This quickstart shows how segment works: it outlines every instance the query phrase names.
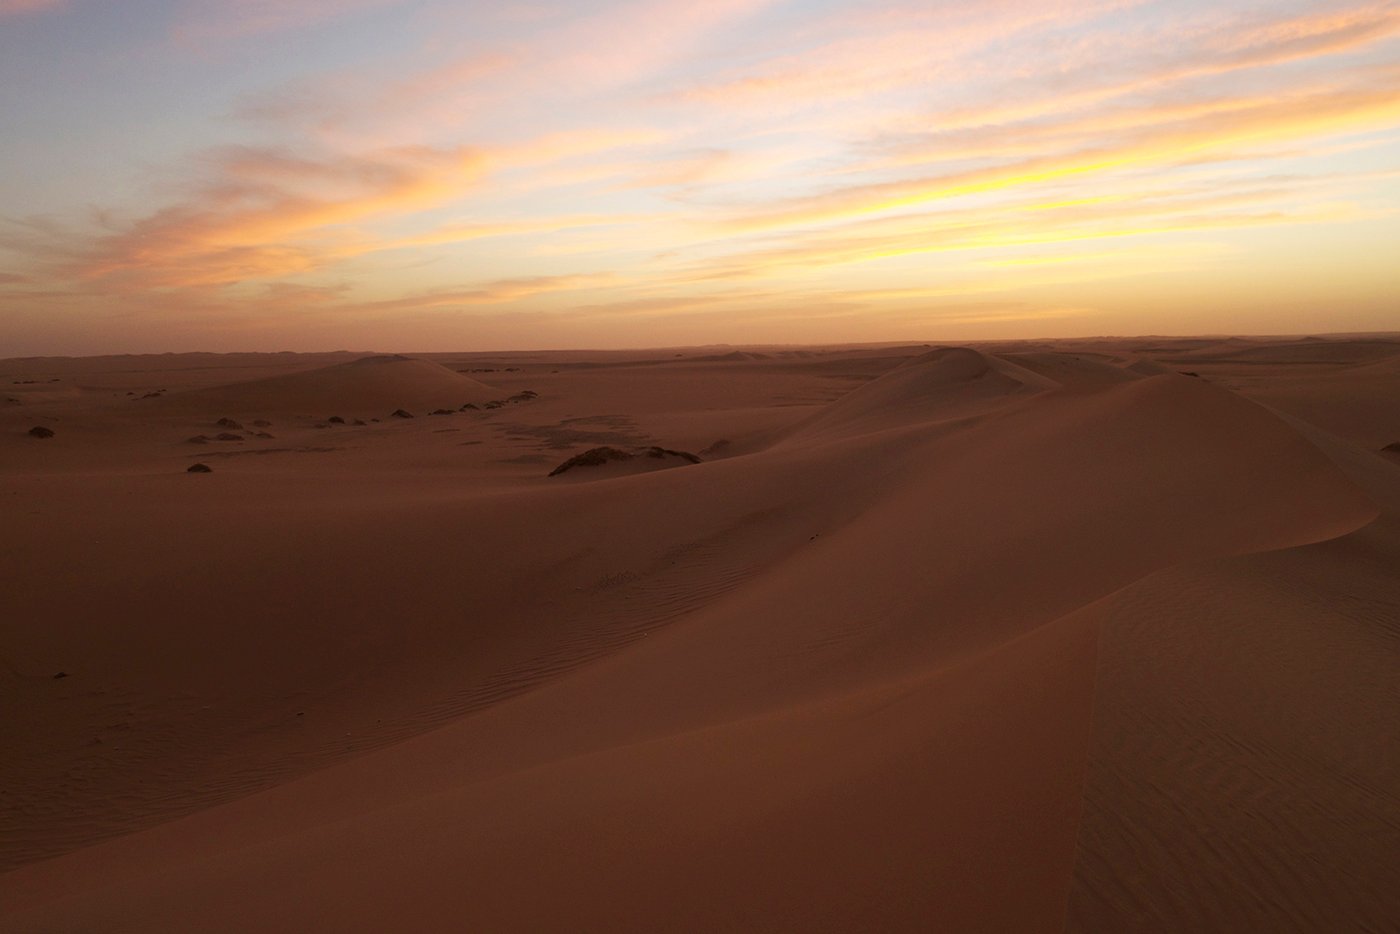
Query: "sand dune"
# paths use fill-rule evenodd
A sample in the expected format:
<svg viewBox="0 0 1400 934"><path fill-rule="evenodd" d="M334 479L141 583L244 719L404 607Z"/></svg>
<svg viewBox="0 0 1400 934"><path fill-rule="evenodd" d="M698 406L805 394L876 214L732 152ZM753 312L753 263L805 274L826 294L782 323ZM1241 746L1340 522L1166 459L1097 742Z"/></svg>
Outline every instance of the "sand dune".
<svg viewBox="0 0 1400 934"><path fill-rule="evenodd" d="M904 364L855 391L796 426L791 433L801 439L829 436L838 438L893 427L973 415L1000 406L1012 396L1053 388L1059 384L1004 359L966 348L943 348L932 350Z"/></svg>
<svg viewBox="0 0 1400 934"><path fill-rule="evenodd" d="M335 413L388 415L396 409L418 410L419 415L441 407L456 410L466 403L480 404L506 395L475 379L434 362L397 355L373 355L319 369L188 391L170 396L166 405L188 411L227 411L262 414L311 413L326 416Z"/></svg>
<svg viewBox="0 0 1400 934"><path fill-rule="evenodd" d="M170 447L133 415L118 472L102 472L103 447L82 437L3 474L7 488L35 508L14 513L9 531L25 545L0 596L7 707L34 713L3 724L0 926L16 931L491 929L495 930L1381 930L1396 911L1400 775L1382 750L1393 730L1400 473L1352 442L1241 397L1223 363L1205 380L1142 365L1127 345L1060 352L955 348L746 355L643 369L625 359L569 370L570 355L535 355L485 393L496 399L538 385L538 401L467 416L375 424L309 461L230 457L202 478L167 469ZM318 392L358 393L381 408L388 395L461 390L461 354L440 364L394 358L168 395L180 418L233 412L354 410ZM582 483L544 476L579 437L611 434L679 448L699 438L746 438L731 456ZM280 445L328 434L292 423ZM26 442L2 420L4 452Z"/></svg>

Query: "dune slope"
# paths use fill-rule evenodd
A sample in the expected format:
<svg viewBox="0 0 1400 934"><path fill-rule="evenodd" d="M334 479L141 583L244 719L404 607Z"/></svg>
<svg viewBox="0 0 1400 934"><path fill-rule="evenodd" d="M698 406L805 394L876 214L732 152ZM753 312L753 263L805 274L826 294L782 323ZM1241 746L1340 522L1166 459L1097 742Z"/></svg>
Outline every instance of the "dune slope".
<svg viewBox="0 0 1400 934"><path fill-rule="evenodd" d="M1052 380L989 354L942 350L911 361L796 424L779 444L742 456L579 485L536 479L474 485L447 472L435 482L320 488L293 476L213 474L201 488L151 480L174 504L146 517L144 548L121 554L76 546L62 530L26 523L34 580L63 555L97 569L60 593L32 586L4 594L1 619L53 619L57 626L4 631L31 677L7 683L15 702L51 710L49 731L3 737L26 755L6 767L12 871L0 877L0 917L7 931L472 927L495 930L1032 930L1091 929L1143 906L1121 896L1141 820L1116 821L1198 726L1190 692L1177 689L1213 643L1194 636L1157 676L1141 671L1144 640L1166 631L1131 595L1186 574L1333 547L1373 521L1384 496L1358 486L1316 445L1266 410L1206 381L1171 374L1111 381L1068 364ZM1308 742L1357 772L1378 775L1365 759L1323 741L1321 727L1284 755L1278 782L1308 799L1328 788ZM112 710L113 694L130 709L165 713L131 717L120 749L85 759L73 746ZM1306 827L1343 812L1351 823L1387 814L1385 794L1355 792ZM1175 724L1139 759L1124 738L1161 715ZM1214 692L1250 730L1281 711ZM1205 784L1192 815L1239 802L1220 782ZM107 633L80 626L102 608L134 607ZM97 530L124 517L92 494L86 520ZM1306 850L1277 853L1267 878L1285 878ZM1169 854L1184 831L1160 818L1155 838ZM83 675L80 687L43 675L60 663ZM1351 870L1381 882L1381 870L1357 858ZM1198 890L1226 899L1248 882ZM1248 683L1267 691L1277 669ZM1343 888L1307 904L1335 905Z"/></svg>

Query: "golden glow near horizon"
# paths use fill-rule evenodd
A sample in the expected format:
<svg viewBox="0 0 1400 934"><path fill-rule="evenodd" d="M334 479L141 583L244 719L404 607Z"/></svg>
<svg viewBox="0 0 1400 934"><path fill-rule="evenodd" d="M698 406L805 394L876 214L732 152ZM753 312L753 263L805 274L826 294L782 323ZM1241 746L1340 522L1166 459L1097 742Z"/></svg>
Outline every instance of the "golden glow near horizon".
<svg viewBox="0 0 1400 934"><path fill-rule="evenodd" d="M0 355L184 350L372 348L409 350L979 338L1130 333L1352 331L1400 328L1400 3L1159 0L976 0L958 3L749 0L467 4L397 0L0 0L0 72L6 129L0 141Z"/></svg>

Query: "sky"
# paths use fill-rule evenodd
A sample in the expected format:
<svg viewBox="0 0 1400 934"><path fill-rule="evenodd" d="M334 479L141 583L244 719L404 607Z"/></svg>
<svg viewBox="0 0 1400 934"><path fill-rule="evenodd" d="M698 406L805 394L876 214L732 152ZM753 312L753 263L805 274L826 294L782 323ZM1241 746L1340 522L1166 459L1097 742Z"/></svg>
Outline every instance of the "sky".
<svg viewBox="0 0 1400 934"><path fill-rule="evenodd" d="M433 2L429 0L0 0L0 356L138 352L363 349L405 351L667 346L1197 333L1274 334L1400 330L1400 0L976 0L909 2L834 0L598 0L591 2Z"/></svg>

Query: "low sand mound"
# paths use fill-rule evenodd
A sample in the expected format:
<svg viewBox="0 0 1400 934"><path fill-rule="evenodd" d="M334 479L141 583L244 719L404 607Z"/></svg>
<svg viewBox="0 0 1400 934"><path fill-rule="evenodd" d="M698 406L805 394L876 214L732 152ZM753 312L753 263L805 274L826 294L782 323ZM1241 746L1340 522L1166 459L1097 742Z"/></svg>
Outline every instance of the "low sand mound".
<svg viewBox="0 0 1400 934"><path fill-rule="evenodd" d="M790 435L792 439L828 438L973 415L998 407L1010 399L1058 387L1057 382L1010 361L963 347L946 347L932 350L846 395L821 412L796 426Z"/></svg>
<svg viewBox="0 0 1400 934"><path fill-rule="evenodd" d="M501 392L465 375L429 361L397 355L377 355L318 369L186 392L171 396L166 404L176 408L205 410L212 407L241 414L266 413L317 414L332 411L389 413L401 409L426 411L441 408L455 409L467 403L482 403L501 396Z"/></svg>
<svg viewBox="0 0 1400 934"><path fill-rule="evenodd" d="M631 451L608 447L593 448L570 458L551 471L549 476L553 477L583 468L589 479L599 479L624 473L639 473L699 463L701 459L694 454L652 446ZM581 476L576 472L573 476Z"/></svg>
<svg viewBox="0 0 1400 934"><path fill-rule="evenodd" d="M684 362L742 362L767 360L771 359L770 355L756 352L734 351L729 353L705 355L690 358Z"/></svg>

